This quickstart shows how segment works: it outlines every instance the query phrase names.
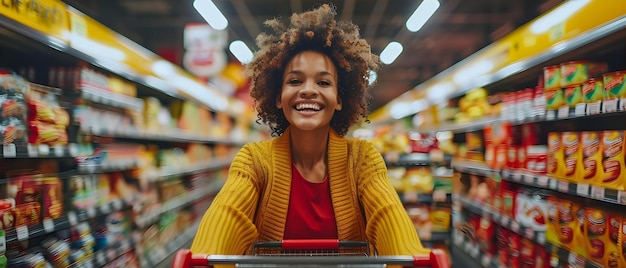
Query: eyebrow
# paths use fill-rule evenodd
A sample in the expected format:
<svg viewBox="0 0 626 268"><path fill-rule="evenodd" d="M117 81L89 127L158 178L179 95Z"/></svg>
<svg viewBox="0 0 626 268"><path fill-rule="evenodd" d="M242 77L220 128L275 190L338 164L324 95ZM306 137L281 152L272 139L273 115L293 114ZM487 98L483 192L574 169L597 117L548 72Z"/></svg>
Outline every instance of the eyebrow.
<svg viewBox="0 0 626 268"><path fill-rule="evenodd" d="M319 75L329 75L333 77L335 77L331 72L325 71L320 72L316 73ZM303 74L303 71L297 70L292 70L288 72L286 73L288 74Z"/></svg>

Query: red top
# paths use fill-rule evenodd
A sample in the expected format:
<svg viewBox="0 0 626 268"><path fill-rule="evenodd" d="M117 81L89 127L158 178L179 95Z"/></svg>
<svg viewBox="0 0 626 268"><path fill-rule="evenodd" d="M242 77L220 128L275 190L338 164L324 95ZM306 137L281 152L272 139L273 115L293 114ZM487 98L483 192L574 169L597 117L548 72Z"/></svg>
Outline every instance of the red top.
<svg viewBox="0 0 626 268"><path fill-rule="evenodd" d="M331 199L328 176L320 183L313 183L306 180L299 172L293 163L292 166L292 174L291 191L285 227L284 239L338 239L336 223Z"/></svg>

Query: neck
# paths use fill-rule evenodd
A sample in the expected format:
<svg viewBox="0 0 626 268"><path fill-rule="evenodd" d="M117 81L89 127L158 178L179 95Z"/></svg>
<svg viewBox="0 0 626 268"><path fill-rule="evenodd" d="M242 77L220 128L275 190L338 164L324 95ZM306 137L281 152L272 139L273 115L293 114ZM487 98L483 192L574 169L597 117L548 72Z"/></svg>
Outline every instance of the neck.
<svg viewBox="0 0 626 268"><path fill-rule="evenodd" d="M330 128L312 131L303 131L292 127L291 134L291 140L292 161L298 166L308 168L312 168L321 162L325 162L326 153L328 145L329 134Z"/></svg>

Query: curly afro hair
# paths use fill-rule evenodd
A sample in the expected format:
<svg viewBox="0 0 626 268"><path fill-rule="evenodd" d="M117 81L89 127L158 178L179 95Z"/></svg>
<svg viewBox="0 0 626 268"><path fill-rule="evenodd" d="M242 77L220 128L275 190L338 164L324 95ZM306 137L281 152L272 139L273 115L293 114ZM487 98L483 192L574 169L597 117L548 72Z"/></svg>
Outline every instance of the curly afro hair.
<svg viewBox="0 0 626 268"><path fill-rule="evenodd" d="M360 37L358 26L351 22L335 20L336 11L334 6L325 3L318 8L298 14L293 14L290 19L290 24L286 25L278 19L268 20L264 23L276 33L272 34L263 33L258 36L256 40L259 49L250 63L246 65L246 75L251 78L251 88L250 95L254 99L257 112L257 122L268 124L272 131L272 137L280 136L290 124L286 119L282 111L276 107L276 102L281 93L283 73L289 60L302 51L316 51L325 54L333 61L338 73L338 96L342 100L343 110L336 111L329 125L340 135L345 136L350 127L367 119L370 98L368 78L371 70L377 70L379 66L379 59L377 55L371 53L370 45Z"/></svg>

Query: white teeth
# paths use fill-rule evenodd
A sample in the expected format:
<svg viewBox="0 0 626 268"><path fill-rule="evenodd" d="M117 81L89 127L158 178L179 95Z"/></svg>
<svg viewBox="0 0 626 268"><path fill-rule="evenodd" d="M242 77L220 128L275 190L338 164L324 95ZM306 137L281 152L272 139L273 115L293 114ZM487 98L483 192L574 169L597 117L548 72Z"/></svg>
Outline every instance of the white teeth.
<svg viewBox="0 0 626 268"><path fill-rule="evenodd" d="M311 103L299 103L301 104L297 104L295 108L298 110L311 109L317 111L321 109L321 108L319 104Z"/></svg>

